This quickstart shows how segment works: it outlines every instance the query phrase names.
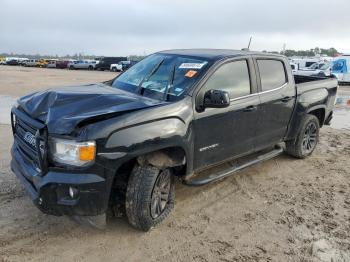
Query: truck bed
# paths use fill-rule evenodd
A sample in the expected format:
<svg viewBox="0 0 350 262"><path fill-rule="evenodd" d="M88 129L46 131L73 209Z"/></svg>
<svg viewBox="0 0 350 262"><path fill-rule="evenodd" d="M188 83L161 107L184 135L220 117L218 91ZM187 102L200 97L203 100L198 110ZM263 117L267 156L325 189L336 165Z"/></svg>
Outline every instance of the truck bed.
<svg viewBox="0 0 350 262"><path fill-rule="evenodd" d="M310 76L295 75L294 74L294 79L296 84L297 94L302 94L302 93L316 89L324 88L328 90L329 91L333 89L337 90L338 83L337 79L333 77Z"/></svg>

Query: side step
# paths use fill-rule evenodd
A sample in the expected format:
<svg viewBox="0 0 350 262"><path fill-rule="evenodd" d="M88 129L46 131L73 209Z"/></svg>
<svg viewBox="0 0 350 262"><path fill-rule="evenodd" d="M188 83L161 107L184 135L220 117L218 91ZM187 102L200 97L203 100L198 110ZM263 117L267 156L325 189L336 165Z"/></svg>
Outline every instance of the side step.
<svg viewBox="0 0 350 262"><path fill-rule="evenodd" d="M234 174L238 171L253 165L260 162L271 159L283 153L284 149L280 146L276 146L273 150L266 151L258 153L236 160L227 162L218 166L212 167L191 176L188 180L184 180L183 183L190 186L199 186L207 184L211 182L219 180Z"/></svg>

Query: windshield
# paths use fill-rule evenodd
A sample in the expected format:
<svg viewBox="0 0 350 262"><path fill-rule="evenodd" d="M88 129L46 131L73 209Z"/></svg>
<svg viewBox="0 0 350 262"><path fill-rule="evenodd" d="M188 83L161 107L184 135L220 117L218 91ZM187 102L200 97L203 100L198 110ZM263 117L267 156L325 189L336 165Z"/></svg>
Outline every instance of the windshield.
<svg viewBox="0 0 350 262"><path fill-rule="evenodd" d="M183 56L160 54L155 54L146 58L133 66L118 77L115 80L111 86L122 89L127 91L136 93L156 99L173 100L182 96L192 85L205 70L207 67L208 62L203 60Z"/></svg>
<svg viewBox="0 0 350 262"><path fill-rule="evenodd" d="M321 64L316 63L312 64L309 68L310 69L318 69L320 65Z"/></svg>
<svg viewBox="0 0 350 262"><path fill-rule="evenodd" d="M327 70L330 66L330 64L329 63L325 63L327 64L323 64L322 67L321 65L319 69L322 70Z"/></svg>

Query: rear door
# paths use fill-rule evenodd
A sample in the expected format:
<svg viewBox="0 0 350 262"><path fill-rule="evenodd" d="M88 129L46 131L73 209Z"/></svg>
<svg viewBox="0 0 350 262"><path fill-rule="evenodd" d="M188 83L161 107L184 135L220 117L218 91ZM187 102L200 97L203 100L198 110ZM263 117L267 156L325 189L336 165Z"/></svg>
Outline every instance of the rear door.
<svg viewBox="0 0 350 262"><path fill-rule="evenodd" d="M256 92L256 78L252 58L248 57L237 60L232 60L225 62L217 67L208 78L202 86L196 96L196 104L201 102L205 92L209 90L223 90L229 93L230 99L230 106L226 108L207 108L202 112L195 111L194 130L195 130L194 149L194 168L199 169L221 162L230 158L237 157L254 151L254 145L256 129L256 124L258 120L258 114L257 110L259 103L259 98Z"/></svg>
<svg viewBox="0 0 350 262"><path fill-rule="evenodd" d="M258 82L258 86L260 101L259 110L259 118L257 123L256 144L256 150L271 146L283 140L293 111L296 93L294 82L292 78L291 70L287 70L288 62L286 59L277 57L276 58L255 56L254 60L259 81Z"/></svg>

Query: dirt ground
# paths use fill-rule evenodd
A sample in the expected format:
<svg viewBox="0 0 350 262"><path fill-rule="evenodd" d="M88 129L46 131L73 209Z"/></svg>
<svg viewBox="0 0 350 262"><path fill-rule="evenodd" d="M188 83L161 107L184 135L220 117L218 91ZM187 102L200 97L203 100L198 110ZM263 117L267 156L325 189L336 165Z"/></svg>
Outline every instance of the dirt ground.
<svg viewBox="0 0 350 262"><path fill-rule="evenodd" d="M9 95L17 97L36 91L53 87L80 84L85 84L106 81L115 77L117 73L106 71L69 70L52 69L12 66L0 66L0 95Z"/></svg>
<svg viewBox="0 0 350 262"><path fill-rule="evenodd" d="M77 225L66 217L56 217L43 214L35 208L20 183L11 172L9 166L12 137L9 125L0 125L0 261L350 261L350 130L338 130L328 127L322 129L318 147L312 156L304 160L298 160L284 155L244 170L226 179L206 186L194 188L177 183L175 209L167 220L148 233L139 232L130 227L125 218L110 220L106 231L101 231ZM37 89L64 84L94 82L111 79L114 73L6 67L0 68L0 95L20 96ZM349 89L340 91L347 94Z"/></svg>

